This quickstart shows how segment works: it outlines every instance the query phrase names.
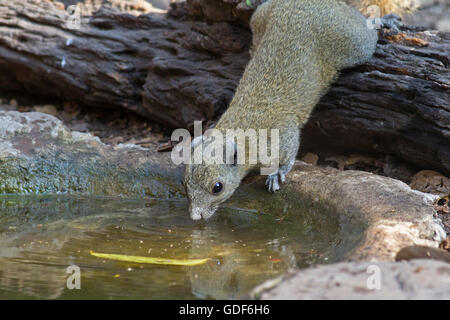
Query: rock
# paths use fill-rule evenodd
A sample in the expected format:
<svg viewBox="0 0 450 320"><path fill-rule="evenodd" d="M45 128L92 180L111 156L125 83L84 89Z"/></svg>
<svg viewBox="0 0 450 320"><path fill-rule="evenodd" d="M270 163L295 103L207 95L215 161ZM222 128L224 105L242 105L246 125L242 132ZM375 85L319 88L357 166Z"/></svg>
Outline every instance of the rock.
<svg viewBox="0 0 450 320"><path fill-rule="evenodd" d="M406 184L398 180L365 172L350 170L342 171L332 168L320 168L302 163L298 161L288 178L285 186L280 193L287 199L294 197L299 197L323 204L331 208L339 214L343 225L349 221L361 221L366 227L359 245L347 254L347 258L351 260L377 259L382 260L393 260L397 252L402 248L413 244L437 247L440 241L447 238L441 221L434 216L436 212L433 207L433 202L439 197L413 190Z"/></svg>
<svg viewBox="0 0 450 320"><path fill-rule="evenodd" d="M251 297L259 299L359 299L433 299L450 299L450 264L441 261L425 260L414 260L399 262L348 262L316 267L294 272L276 281L267 282L253 290Z"/></svg>
<svg viewBox="0 0 450 320"><path fill-rule="evenodd" d="M370 173L349 170L341 171L331 168L318 168L298 161L281 192L286 198L297 196L332 207L339 216L343 228L350 220L354 225L356 220L363 221L366 227L362 233L359 244L344 255L351 261L294 271L289 275L266 282L253 290L250 297L260 299L448 299L450 295L450 264L441 261L419 260L391 262L402 248L415 244L435 247L446 237L441 222L436 218L432 204L439 197L413 190L403 182L390 178L379 176ZM373 273L380 274L380 289L370 289L374 282ZM439 250L428 247L427 251Z"/></svg>
<svg viewBox="0 0 450 320"><path fill-rule="evenodd" d="M66 129L60 120L50 115L36 112L22 113L14 111L0 111L0 193L25 194L79 194L101 196L180 198L184 192L179 182L181 170L173 165L168 154L161 154L133 145L119 145L115 147L103 144L100 139L89 134L75 131L71 132Z"/></svg>

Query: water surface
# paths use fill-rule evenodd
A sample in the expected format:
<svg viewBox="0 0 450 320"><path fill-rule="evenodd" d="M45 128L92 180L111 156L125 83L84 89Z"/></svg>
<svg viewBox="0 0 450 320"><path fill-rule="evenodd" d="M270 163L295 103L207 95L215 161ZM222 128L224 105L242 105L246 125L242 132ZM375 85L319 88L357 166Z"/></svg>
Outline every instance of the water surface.
<svg viewBox="0 0 450 320"><path fill-rule="evenodd" d="M348 222L340 221L339 216L318 206L300 207L286 206L282 210L268 207L263 210L246 209L244 205L238 207L232 202L219 210L214 218L206 223L189 220L186 201L136 200L58 196L0 196L0 299L226 299L243 297L253 288L266 280L282 275L291 268L301 268L316 264L336 261L357 242L360 232ZM140 264L101 259L90 255L91 249L95 252L180 259L201 258L211 258L206 264L192 267ZM81 273L81 290L68 290L66 283L69 276L65 269L71 265L79 266Z"/></svg>

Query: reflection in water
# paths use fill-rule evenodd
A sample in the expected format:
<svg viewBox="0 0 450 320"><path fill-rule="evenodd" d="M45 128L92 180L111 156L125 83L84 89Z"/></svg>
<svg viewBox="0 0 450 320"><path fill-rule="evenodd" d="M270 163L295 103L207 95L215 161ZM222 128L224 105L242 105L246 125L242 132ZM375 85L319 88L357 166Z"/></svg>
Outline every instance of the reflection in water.
<svg viewBox="0 0 450 320"><path fill-rule="evenodd" d="M214 298L215 299L230 299L242 297L253 287L259 284L263 272L266 279L276 276L296 266L296 261L295 256L290 247L263 249L251 249L263 246L252 241L235 240L234 243L226 243L219 246L215 246L204 240L208 238L204 231L194 230L192 233L193 245L191 249L194 257L196 251L209 251L216 257L213 261L213 263L205 264L189 270L189 276L192 288L192 292L197 298L202 299ZM276 238L274 242L279 243ZM280 258L273 258L276 256Z"/></svg>
<svg viewBox="0 0 450 320"><path fill-rule="evenodd" d="M333 261L354 245L359 233L358 228L345 226L336 215L319 208L283 210L283 220L269 209L264 214L235 209L221 209L215 218L207 223L190 221L184 201L126 200L93 198L19 196L0 196L0 299L50 299L61 298L106 299L111 298L134 299L225 299L242 297L261 282L285 273L288 269ZM182 259L195 258L211 258L206 264L192 267L138 264L99 259L90 255L90 250L97 252ZM81 268L81 290L69 290L66 286L66 268L73 263ZM342 241L349 238L351 231L355 233L354 241Z"/></svg>
<svg viewBox="0 0 450 320"><path fill-rule="evenodd" d="M2 299L22 298L33 297L37 298L54 299L60 297L64 290L66 282L67 275L64 268L48 266L45 268L47 272L42 272L42 269L31 263L27 263L24 261L15 261L0 259L1 270L0 273L0 293L4 290L8 292L0 295Z"/></svg>

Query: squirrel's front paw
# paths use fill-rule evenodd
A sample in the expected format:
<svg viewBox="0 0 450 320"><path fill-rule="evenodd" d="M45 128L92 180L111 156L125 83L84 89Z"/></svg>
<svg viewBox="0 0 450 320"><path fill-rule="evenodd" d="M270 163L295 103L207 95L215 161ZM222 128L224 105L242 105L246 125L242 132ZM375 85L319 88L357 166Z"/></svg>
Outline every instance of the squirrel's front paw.
<svg viewBox="0 0 450 320"><path fill-rule="evenodd" d="M266 184L266 186L269 192L273 192L272 193L280 189L279 180L278 182L279 177L278 172L275 172L267 177Z"/></svg>

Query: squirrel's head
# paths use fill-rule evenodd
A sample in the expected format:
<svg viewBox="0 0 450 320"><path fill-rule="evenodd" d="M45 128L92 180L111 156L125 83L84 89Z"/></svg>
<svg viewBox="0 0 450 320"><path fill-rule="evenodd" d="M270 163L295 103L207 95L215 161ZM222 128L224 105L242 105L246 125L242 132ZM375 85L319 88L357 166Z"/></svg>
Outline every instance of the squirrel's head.
<svg viewBox="0 0 450 320"><path fill-rule="evenodd" d="M223 163L217 164L209 164L204 161L198 164L192 163L186 165L185 173L183 181L189 203L189 208L190 216L193 220L206 219L210 218L215 212L220 204L228 199L240 185L241 179L239 172L239 167L236 162L236 156L237 150L233 142L229 150L233 150L227 155L224 150L223 155L224 159ZM203 152L211 144L211 140L207 138L199 137L192 141L192 152L196 148L201 145Z"/></svg>

